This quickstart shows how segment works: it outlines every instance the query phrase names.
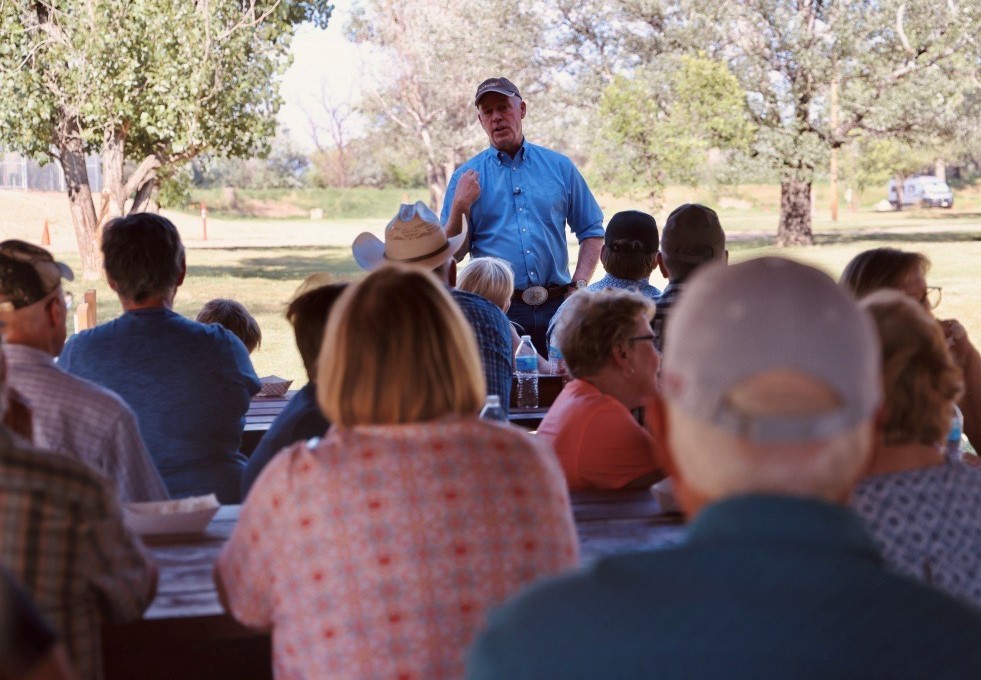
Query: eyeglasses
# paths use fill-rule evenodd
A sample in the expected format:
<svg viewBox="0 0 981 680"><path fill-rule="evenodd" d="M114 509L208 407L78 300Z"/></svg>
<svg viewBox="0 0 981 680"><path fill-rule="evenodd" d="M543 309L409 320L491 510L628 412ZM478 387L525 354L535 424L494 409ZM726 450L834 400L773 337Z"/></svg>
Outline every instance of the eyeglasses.
<svg viewBox="0 0 981 680"><path fill-rule="evenodd" d="M928 306L928 308L932 310L937 308L941 302L942 294L942 287L928 286L925 291L920 301L923 305Z"/></svg>
<svg viewBox="0 0 981 680"><path fill-rule="evenodd" d="M631 337L627 339L628 342L643 341L650 341L653 345L655 340L655 335L645 335L641 336Z"/></svg>

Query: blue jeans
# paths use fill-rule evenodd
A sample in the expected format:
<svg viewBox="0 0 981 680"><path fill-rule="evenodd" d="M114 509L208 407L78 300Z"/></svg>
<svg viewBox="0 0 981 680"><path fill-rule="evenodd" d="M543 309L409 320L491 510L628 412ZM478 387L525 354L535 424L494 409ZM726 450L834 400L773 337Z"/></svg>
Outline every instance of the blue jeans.
<svg viewBox="0 0 981 680"><path fill-rule="evenodd" d="M519 335L530 335L533 343L540 355L547 358L548 350L545 335L550 320L564 300L561 296L548 300L539 306L531 306L520 300L513 300L507 314L509 320L514 324Z"/></svg>

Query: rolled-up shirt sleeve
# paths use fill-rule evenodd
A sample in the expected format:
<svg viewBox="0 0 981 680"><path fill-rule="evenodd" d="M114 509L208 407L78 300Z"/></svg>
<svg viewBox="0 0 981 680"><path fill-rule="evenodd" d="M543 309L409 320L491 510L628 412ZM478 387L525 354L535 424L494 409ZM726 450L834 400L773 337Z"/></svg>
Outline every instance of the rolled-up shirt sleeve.
<svg viewBox="0 0 981 680"><path fill-rule="evenodd" d="M570 161L568 182L570 191L567 221L571 229L576 235L579 242L589 238L604 238L603 217L602 210L578 169Z"/></svg>

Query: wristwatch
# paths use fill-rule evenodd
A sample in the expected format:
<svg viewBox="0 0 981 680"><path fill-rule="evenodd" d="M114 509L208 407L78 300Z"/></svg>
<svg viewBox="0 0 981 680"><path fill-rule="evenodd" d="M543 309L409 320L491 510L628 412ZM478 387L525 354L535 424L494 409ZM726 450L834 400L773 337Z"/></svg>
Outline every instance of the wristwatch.
<svg viewBox="0 0 981 680"><path fill-rule="evenodd" d="M575 280L572 285L575 289L579 290L587 288L588 282L584 280Z"/></svg>

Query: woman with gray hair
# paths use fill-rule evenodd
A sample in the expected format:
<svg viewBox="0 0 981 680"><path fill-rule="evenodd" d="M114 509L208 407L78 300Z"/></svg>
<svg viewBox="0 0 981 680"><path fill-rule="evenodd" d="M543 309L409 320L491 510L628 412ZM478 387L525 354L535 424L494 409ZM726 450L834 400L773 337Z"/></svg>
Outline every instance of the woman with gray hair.
<svg viewBox="0 0 981 680"><path fill-rule="evenodd" d="M650 322L655 306L650 300L631 292L608 290L603 292L583 291L573 296L555 331L555 336L573 380L566 385L538 429L538 435L550 441L564 470L570 489L602 488L613 489L649 486L663 476L659 468L659 442L630 412L645 405L656 393L659 358L654 348Z"/></svg>

